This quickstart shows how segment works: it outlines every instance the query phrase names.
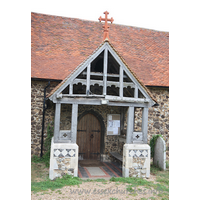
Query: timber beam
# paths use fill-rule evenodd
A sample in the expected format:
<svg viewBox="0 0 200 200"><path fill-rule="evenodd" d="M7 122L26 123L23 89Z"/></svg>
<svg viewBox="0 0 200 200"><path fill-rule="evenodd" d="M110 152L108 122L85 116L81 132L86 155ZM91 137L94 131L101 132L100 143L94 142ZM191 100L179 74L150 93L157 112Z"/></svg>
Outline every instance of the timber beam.
<svg viewBox="0 0 200 200"><path fill-rule="evenodd" d="M87 98L70 98L64 97L60 99L54 99L53 101L54 103L69 104L74 104L74 103L82 105L99 105L106 104L101 102L106 100L105 99L105 98ZM147 102L124 102L108 100L107 101L106 105L111 106L121 106L125 107L129 106L140 107L149 107L149 103Z"/></svg>

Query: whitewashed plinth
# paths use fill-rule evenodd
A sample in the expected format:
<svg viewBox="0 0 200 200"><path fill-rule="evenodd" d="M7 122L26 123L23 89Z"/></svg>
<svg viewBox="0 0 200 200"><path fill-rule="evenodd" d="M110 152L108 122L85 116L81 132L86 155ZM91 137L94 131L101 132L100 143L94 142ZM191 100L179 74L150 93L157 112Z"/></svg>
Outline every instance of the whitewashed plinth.
<svg viewBox="0 0 200 200"><path fill-rule="evenodd" d="M66 174L72 175L76 177L78 176L78 150L79 148L77 144L75 143L54 143L54 138L52 138L51 144L50 163L49 173L49 177L52 181L55 178L60 177Z"/></svg>
<svg viewBox="0 0 200 200"><path fill-rule="evenodd" d="M123 159L122 176L125 177L136 177L149 178L150 176L150 146L147 144L124 144L123 149Z"/></svg>

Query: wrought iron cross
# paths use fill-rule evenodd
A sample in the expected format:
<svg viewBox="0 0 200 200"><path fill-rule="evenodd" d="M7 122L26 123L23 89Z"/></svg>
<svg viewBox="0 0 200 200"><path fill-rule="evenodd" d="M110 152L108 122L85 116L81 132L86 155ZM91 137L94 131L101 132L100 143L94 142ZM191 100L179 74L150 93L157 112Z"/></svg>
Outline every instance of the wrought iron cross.
<svg viewBox="0 0 200 200"><path fill-rule="evenodd" d="M105 11L104 14L105 14L105 18L102 18L101 15L98 19L101 23L101 21L105 21L105 25L103 25L104 31L104 35L103 40L107 39L105 38L109 39L109 33L108 29L109 27L107 23L109 20L111 23L115 20L111 17L111 19L108 19L107 17L109 13L110 12Z"/></svg>

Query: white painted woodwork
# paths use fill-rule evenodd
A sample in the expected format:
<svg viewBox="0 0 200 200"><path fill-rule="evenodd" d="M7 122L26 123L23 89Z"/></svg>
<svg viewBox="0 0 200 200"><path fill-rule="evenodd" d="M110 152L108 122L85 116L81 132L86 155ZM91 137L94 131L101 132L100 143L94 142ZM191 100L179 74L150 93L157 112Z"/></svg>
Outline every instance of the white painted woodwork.
<svg viewBox="0 0 200 200"><path fill-rule="evenodd" d="M104 62L103 69L103 95L106 95L107 93L107 66L108 56L108 52L107 48L105 48L104 53L104 60L103 64Z"/></svg>
<svg viewBox="0 0 200 200"><path fill-rule="evenodd" d="M57 94L57 98L62 98L62 92L61 94Z"/></svg>
<svg viewBox="0 0 200 200"><path fill-rule="evenodd" d="M120 132L121 134L124 129L124 124L125 116L125 112L123 107L121 107L120 114Z"/></svg>
<svg viewBox="0 0 200 200"><path fill-rule="evenodd" d="M123 107L128 107L127 122L127 133L126 142L127 144L136 143L147 143L148 117L148 107L152 106L155 102L151 99L149 95L137 80L132 74L117 54L109 44L106 42L98 49L85 61L79 66L77 68L61 86L56 91L49 99L56 103L55 109L54 132L54 142L76 143L77 132L78 104L85 105L100 105L105 104L109 106L117 106L122 108L120 122L120 127L124 126L123 122L124 118ZM60 120L61 104L72 104L71 125L71 130L60 130ZM137 136L134 130L134 107L143 107L142 116L142 131L138 140L133 140L133 137ZM108 60L108 50L120 66L120 74L107 74ZM95 72L91 72L91 62L100 55L104 50L103 73ZM90 91L90 86L96 84L103 87L103 94L99 95L89 94L87 91ZM73 94L73 85L79 83L86 86L86 93L84 94ZM114 86L119 88L119 96L115 96L107 95L107 87ZM123 97L123 88L127 88L129 86L134 89L134 97ZM119 81L107 81L107 77L119 77ZM91 76L99 76L103 77L103 80L91 80ZM81 73L88 76L86 79L79 79L77 78ZM62 94L62 91L69 86L69 94ZM141 91L145 98L138 98L138 91ZM132 82L124 82L124 78L127 78L128 75ZM70 134L63 138L63 133Z"/></svg>
<svg viewBox="0 0 200 200"><path fill-rule="evenodd" d="M60 119L61 105L60 103L56 103L55 108L55 112L54 127L54 142L57 142L59 139L60 123Z"/></svg>
<svg viewBox="0 0 200 200"><path fill-rule="evenodd" d="M71 130L60 130L59 133L59 140L65 140L65 142L71 142Z"/></svg>
<svg viewBox="0 0 200 200"><path fill-rule="evenodd" d="M79 104L75 103L73 105L72 103L72 108L71 123L71 132L72 130L71 135L71 139L72 143L76 143L77 133L77 126L78 122L77 124L78 114L78 105Z"/></svg>
<svg viewBox="0 0 200 200"><path fill-rule="evenodd" d="M148 125L148 108L143 108L142 113L142 126L143 140L144 143L147 143L147 139Z"/></svg>
<svg viewBox="0 0 200 200"><path fill-rule="evenodd" d="M75 103L83 105L101 105L102 100L105 100L105 98L91 98L89 97L85 98L79 97L81 98L69 98L65 97L61 99L53 99L54 104L55 103L70 104L71 104ZM108 104L106 105L113 106L123 106L130 107L128 106L141 107L149 107L149 104L147 103L128 102L120 102L112 101L108 101Z"/></svg>
<svg viewBox="0 0 200 200"><path fill-rule="evenodd" d="M108 82L107 79L108 76L115 77L120 77L120 75L107 74L107 64L108 50L114 58L118 63L123 70L132 81L132 86L130 87L135 88L137 84L138 88L144 96L145 98L149 100L149 107L155 104L155 102L153 101L145 90L136 79L128 69L121 59L109 44L110 43L105 42L102 46L93 53L90 57L77 67L77 68L61 86L56 90L57 91L48 98L53 101L55 101L56 95L61 93L68 85L70 85L69 94L73 94L73 80L77 78L80 73L86 73L88 72L83 72L93 60L97 57L104 51L104 74L100 73L90 72L90 76L91 75L103 76L103 95L106 95L106 92L107 86L111 86L111 83ZM127 87L130 86L130 83L123 83L123 87ZM115 87L119 87L120 89L120 81L115 83ZM137 89L135 89L135 98L137 98ZM87 85L87 80L82 79L82 84L85 80L85 84ZM90 85L94 83L91 79L90 81ZM98 83L101 84L100 80Z"/></svg>
<svg viewBox="0 0 200 200"><path fill-rule="evenodd" d="M119 82L120 80L119 94L121 95L119 95L122 99L123 97L123 68L124 67L120 66L120 77Z"/></svg>
<svg viewBox="0 0 200 200"><path fill-rule="evenodd" d="M99 56L107 45L106 42L102 47L98 49L86 60L78 66L74 73L71 74L69 78L65 81L65 83L60 86L55 92L55 93L50 96L49 99L52 100L53 100L53 98L56 94L61 92L71 83L72 83L75 78L81 73L82 73L83 69L84 71L85 69L89 64L90 63Z"/></svg>
<svg viewBox="0 0 200 200"><path fill-rule="evenodd" d="M151 100L147 99L141 99L137 98L136 100L136 98L126 97L120 97L108 95L107 96L106 94L105 99L114 101L118 101L133 102L143 103L147 103Z"/></svg>
<svg viewBox="0 0 200 200"><path fill-rule="evenodd" d="M72 95L73 93L73 84L71 82L69 89L69 94Z"/></svg>
<svg viewBox="0 0 200 200"><path fill-rule="evenodd" d="M91 64L89 64L87 68L87 80L86 93L88 96L90 89L90 76Z"/></svg>
<svg viewBox="0 0 200 200"><path fill-rule="evenodd" d="M97 72L90 72L90 75L93 76L103 76L103 73ZM120 77L120 75L116 74L111 74L107 73L107 77ZM87 75L87 73L85 72L83 72L83 75ZM123 78L127 78L127 76L125 75L123 75Z"/></svg>
<svg viewBox="0 0 200 200"><path fill-rule="evenodd" d="M121 67L122 65L123 67L123 69L132 81L137 85L138 85L138 87L143 95L144 95L144 97L151 100L151 106L155 104L153 100L150 98L148 94L138 82L132 74L125 65L113 49L109 44L107 47L109 51Z"/></svg>
<svg viewBox="0 0 200 200"><path fill-rule="evenodd" d="M132 136L134 129L134 107L130 106L128 109L127 118L127 129L126 140L126 144L131 144L132 142Z"/></svg>
<svg viewBox="0 0 200 200"><path fill-rule="evenodd" d="M104 97L104 95L91 94L87 95L85 94L71 94L73 95L66 94L62 94L63 97L88 97L86 98L91 97Z"/></svg>
<svg viewBox="0 0 200 200"><path fill-rule="evenodd" d="M134 98L138 98L138 87L139 86L135 85L134 96Z"/></svg>
<svg viewBox="0 0 200 200"><path fill-rule="evenodd" d="M87 87L87 80L81 79L75 79L73 82L73 84L76 84L81 83L82 85L86 85ZM93 85L98 84L99 86L103 86L104 82L100 80L90 80L90 85L91 85L95 86ZM110 88L113 84L115 87L120 87L120 82L108 81L107 82L107 87L110 86ZM122 80L123 85L122 83L123 86L121 87L127 88L129 85L131 88L135 88L135 84L131 82L124 82L124 84Z"/></svg>
<svg viewBox="0 0 200 200"><path fill-rule="evenodd" d="M133 143L139 141L139 142L143 141L143 133L141 132L133 132Z"/></svg>

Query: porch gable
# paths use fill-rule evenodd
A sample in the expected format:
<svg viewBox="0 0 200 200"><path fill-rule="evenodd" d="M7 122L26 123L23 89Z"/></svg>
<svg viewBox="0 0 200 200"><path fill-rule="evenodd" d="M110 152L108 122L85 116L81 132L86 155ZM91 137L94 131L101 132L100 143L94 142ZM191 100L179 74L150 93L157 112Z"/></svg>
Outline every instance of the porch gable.
<svg viewBox="0 0 200 200"><path fill-rule="evenodd" d="M156 103L156 101L153 97L149 91L137 77L135 73L131 71L126 63L123 59L108 40L105 40L97 49L92 55L81 64L67 77L49 94L49 99L55 103L59 102L63 103L66 102L70 102L73 100L77 101L85 99L84 101L87 105L88 100L91 100L90 103L101 100L101 104L108 104L108 102L118 102L125 103L125 107L129 103L141 103L150 107Z"/></svg>

